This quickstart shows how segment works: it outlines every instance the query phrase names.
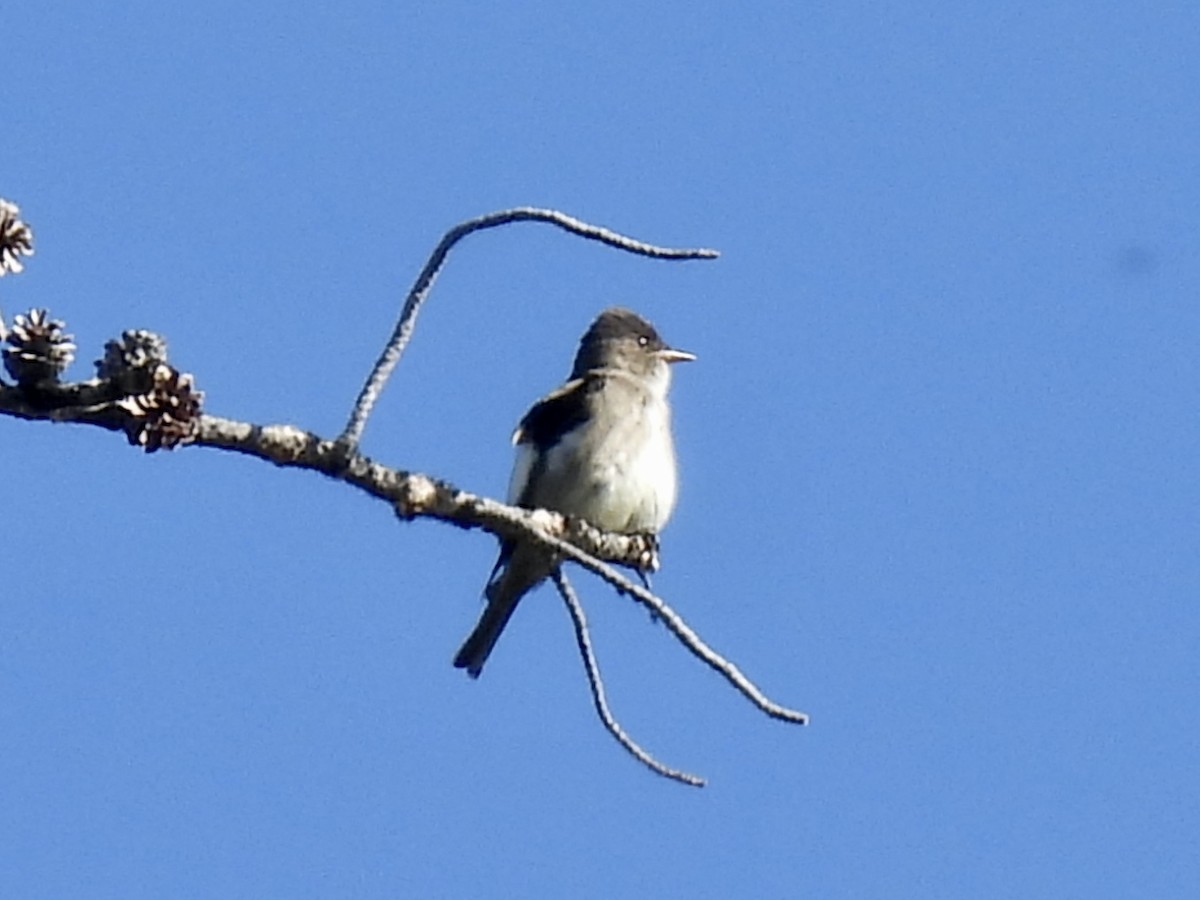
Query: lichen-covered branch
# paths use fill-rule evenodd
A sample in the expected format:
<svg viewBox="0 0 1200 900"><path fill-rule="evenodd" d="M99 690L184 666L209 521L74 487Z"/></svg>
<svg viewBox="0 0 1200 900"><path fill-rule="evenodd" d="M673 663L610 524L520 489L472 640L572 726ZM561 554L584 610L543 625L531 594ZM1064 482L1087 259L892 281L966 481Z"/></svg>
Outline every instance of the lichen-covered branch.
<svg viewBox="0 0 1200 900"><path fill-rule="evenodd" d="M424 474L394 469L356 453L347 454L339 443L288 424L261 425L200 413L187 443L250 455L282 466L313 470L346 483L390 504L402 519L432 518L467 528L481 528L500 537L532 536L545 541L564 541L591 557L633 567L654 568L657 564L655 541L649 536L605 533L582 521L551 512L524 510L458 489L450 483ZM49 386L33 394L18 387L0 384L0 413L23 419L96 426L133 435L142 434L145 418L130 408L136 406L110 382L100 379L87 382ZM151 450L144 441L130 440Z"/></svg>
<svg viewBox="0 0 1200 900"><path fill-rule="evenodd" d="M347 452L342 444L289 425L259 425L208 415L203 415L193 444L252 455L280 466L310 469L340 480L392 505L398 517L408 520L425 516L465 528L480 528L505 539L519 536L554 542L563 541L587 555L622 565L651 568L657 564L656 545L649 535L626 535L603 532L583 521L545 510L525 510L459 489L449 482L423 474L391 468L356 452Z"/></svg>

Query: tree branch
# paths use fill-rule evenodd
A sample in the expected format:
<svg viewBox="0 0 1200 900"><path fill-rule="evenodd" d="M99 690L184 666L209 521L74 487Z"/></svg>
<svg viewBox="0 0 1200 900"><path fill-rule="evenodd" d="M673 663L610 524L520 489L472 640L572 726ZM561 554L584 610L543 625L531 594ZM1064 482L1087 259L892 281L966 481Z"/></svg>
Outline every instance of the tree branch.
<svg viewBox="0 0 1200 900"><path fill-rule="evenodd" d="M605 728L631 755L658 774L694 786L701 787L705 785L705 780L698 776L669 767L658 761L629 737L612 715L607 703L598 665L592 648L584 610L578 598L560 566L555 568L552 577L572 619L576 639L589 684L595 709Z"/></svg>
<svg viewBox="0 0 1200 900"><path fill-rule="evenodd" d="M552 224L577 235L637 254L660 259L709 259L718 257L717 251L709 249L672 249L645 243L599 226L595 226L555 210L530 207L519 207L484 215L458 224L447 232L436 247L418 276L405 301L398 323L360 392L347 425L338 440L348 452L356 451L368 418L386 383L412 337L417 315L445 261L450 250L461 239L474 232L522 221L538 221Z"/></svg>
<svg viewBox="0 0 1200 900"><path fill-rule="evenodd" d="M653 568L657 561L655 542L649 536L606 533L585 522L548 511L517 508L456 488L453 484L428 475L391 468L356 452L346 456L340 444L289 424L260 425L202 413L191 444L245 454L282 466L315 471L360 489L371 496L389 503L401 519L431 518L469 529L478 527L502 538L529 537L544 541L566 541L590 557L638 568ZM89 382L55 385L42 389L35 400L30 400L29 391L0 383L0 413L23 419L97 426L112 431L133 431L140 420L115 398L113 385L96 379Z"/></svg>

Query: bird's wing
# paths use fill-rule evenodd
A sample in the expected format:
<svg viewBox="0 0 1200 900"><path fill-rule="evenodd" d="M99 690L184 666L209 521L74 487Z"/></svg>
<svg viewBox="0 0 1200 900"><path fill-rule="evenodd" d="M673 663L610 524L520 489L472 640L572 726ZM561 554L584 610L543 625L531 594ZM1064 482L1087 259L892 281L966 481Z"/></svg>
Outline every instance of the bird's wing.
<svg viewBox="0 0 1200 900"><path fill-rule="evenodd" d="M539 474L534 471L545 452L561 440L563 436L588 419L591 395L602 387L604 376L597 372L589 372L582 377L570 381L541 399L527 412L514 432L512 439L518 450L510 482L508 500L515 505L524 505L529 482Z"/></svg>
<svg viewBox="0 0 1200 900"><path fill-rule="evenodd" d="M588 396L600 386L601 375L589 372L584 376L567 382L535 403L522 419L513 435L513 444L529 443L540 449L545 450L557 443L561 436L586 420L588 413Z"/></svg>
<svg viewBox="0 0 1200 900"><path fill-rule="evenodd" d="M589 395L603 385L603 376L589 371L582 377L569 381L536 402L524 416L512 435L512 441L517 451L510 480L507 499L510 504L520 506L528 504L527 492L530 484L540 473L536 471L544 452L556 444L564 435L585 421L589 412ZM511 557L517 545L513 540L502 541L500 554L489 578L489 585L494 584Z"/></svg>

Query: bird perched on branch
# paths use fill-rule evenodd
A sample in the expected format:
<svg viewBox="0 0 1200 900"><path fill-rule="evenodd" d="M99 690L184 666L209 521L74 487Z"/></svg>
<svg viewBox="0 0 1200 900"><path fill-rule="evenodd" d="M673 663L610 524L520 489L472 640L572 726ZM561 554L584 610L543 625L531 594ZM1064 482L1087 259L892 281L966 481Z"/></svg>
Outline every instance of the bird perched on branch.
<svg viewBox="0 0 1200 900"><path fill-rule="evenodd" d="M582 337L568 382L537 402L523 417L512 438L518 452L509 484L508 503L527 508L542 508L585 519L603 530L621 533L659 533L671 514L676 498L677 474L667 397L673 363L695 359L694 354L667 346L650 323L629 309L611 308L601 313ZM486 606L477 625L456 654L454 665L477 677L522 596L550 575L558 563L552 552L525 540L504 541L485 590Z"/></svg>

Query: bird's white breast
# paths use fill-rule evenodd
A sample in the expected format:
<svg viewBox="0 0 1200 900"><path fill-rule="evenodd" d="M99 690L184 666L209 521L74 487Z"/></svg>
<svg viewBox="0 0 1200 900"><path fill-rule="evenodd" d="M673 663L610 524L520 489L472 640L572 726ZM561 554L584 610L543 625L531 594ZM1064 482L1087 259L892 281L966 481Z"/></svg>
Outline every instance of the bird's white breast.
<svg viewBox="0 0 1200 900"><path fill-rule="evenodd" d="M677 489L676 466L670 431L669 410L663 397L640 390L632 404L627 393L621 405L629 414L612 420L612 426L602 433L579 429L568 434L555 446L543 471L537 476L539 488L531 499L534 505L543 505L571 515L578 515L607 530L621 532L660 531L673 510ZM529 446L520 447L515 465L511 487L523 489L533 468L537 453Z"/></svg>
<svg viewBox="0 0 1200 900"><path fill-rule="evenodd" d="M666 397L671 375L665 362L648 378L635 378L619 371L607 370L609 381L596 396L589 420L566 434L539 458L540 451L531 441L519 441L509 486L509 502L550 509L586 519L605 530L620 532L660 531L672 513L677 493L676 464Z"/></svg>

